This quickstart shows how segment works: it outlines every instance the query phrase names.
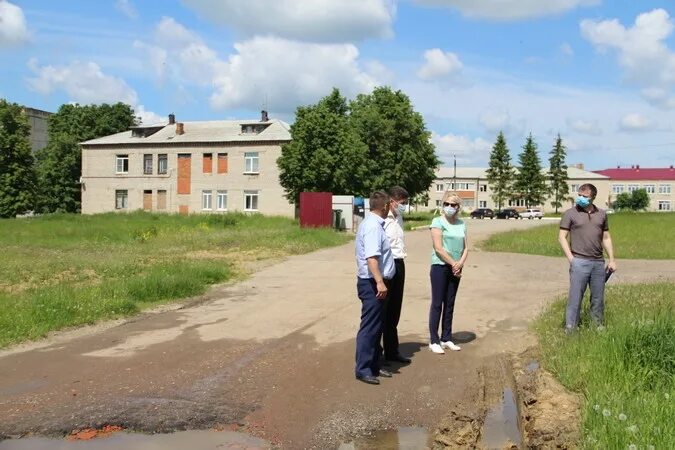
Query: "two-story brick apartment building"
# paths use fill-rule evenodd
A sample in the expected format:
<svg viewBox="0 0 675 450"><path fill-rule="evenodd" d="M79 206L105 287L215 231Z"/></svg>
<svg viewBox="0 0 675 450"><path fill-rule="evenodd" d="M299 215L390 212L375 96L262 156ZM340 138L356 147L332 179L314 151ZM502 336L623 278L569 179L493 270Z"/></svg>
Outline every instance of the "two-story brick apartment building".
<svg viewBox="0 0 675 450"><path fill-rule="evenodd" d="M673 166L661 168L641 168L638 164L628 168L623 168L619 167L615 168L596 171L596 173L609 177L611 180L611 202L615 201L617 196L622 193L626 192L630 193L638 189L645 189L649 195L650 199L650 204L647 210L656 211L675 211L675 169Z"/></svg>
<svg viewBox="0 0 675 450"><path fill-rule="evenodd" d="M294 216L294 208L284 196L284 192L279 182L279 173L276 162L281 153L281 145L291 140L288 124L278 120L270 120L264 111L260 121L208 121L176 122L174 116L170 114L168 123L135 127L127 131L82 143L82 214L143 209L150 211L192 213L196 212L213 213L229 211L247 211L275 215Z"/></svg>

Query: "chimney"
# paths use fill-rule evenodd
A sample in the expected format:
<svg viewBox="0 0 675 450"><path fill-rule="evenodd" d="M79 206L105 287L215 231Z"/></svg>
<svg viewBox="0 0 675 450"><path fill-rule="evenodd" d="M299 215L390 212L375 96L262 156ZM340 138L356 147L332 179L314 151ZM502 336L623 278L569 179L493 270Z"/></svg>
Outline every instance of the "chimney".
<svg viewBox="0 0 675 450"><path fill-rule="evenodd" d="M620 165L617 165L617 169L620 169Z"/></svg>
<svg viewBox="0 0 675 450"><path fill-rule="evenodd" d="M674 170L674 166L673 165L669 165L671 166L669 167L672 172Z"/></svg>
<svg viewBox="0 0 675 450"><path fill-rule="evenodd" d="M640 167L639 165L636 165L636 171L639 171Z"/></svg>
<svg viewBox="0 0 675 450"><path fill-rule="evenodd" d="M171 125L175 124L175 114L171 113L168 117L169 121L169 125Z"/></svg>
<svg viewBox="0 0 675 450"><path fill-rule="evenodd" d="M184 123L180 122L179 122L175 124L176 126L176 135L182 135L185 133L184 128Z"/></svg>
<svg viewBox="0 0 675 450"><path fill-rule="evenodd" d="M261 122L265 122L269 121L268 112L266 110L262 110L261 113Z"/></svg>
<svg viewBox="0 0 675 450"><path fill-rule="evenodd" d="M584 170L584 164L582 163L578 163L573 166L577 168L577 169Z"/></svg>
<svg viewBox="0 0 675 450"><path fill-rule="evenodd" d="M635 169L635 166L633 165L631 165L631 169Z"/></svg>

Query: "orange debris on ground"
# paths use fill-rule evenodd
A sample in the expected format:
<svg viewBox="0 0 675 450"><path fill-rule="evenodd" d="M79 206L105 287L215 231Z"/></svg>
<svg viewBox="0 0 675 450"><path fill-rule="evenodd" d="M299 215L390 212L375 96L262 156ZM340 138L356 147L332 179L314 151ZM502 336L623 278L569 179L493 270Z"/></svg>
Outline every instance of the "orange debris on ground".
<svg viewBox="0 0 675 450"><path fill-rule="evenodd" d="M89 428L81 430L75 430L68 436L67 440L73 441L84 440L84 441L93 439L98 438L103 438L109 436L110 434L118 432L123 430L123 428L119 426L113 425L107 425L100 429L93 429Z"/></svg>

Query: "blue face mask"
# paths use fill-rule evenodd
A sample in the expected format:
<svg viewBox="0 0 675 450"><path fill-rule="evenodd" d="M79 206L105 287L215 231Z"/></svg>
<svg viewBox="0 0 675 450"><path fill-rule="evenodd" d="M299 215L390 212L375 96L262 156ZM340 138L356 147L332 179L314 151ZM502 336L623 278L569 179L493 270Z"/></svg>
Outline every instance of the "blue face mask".
<svg viewBox="0 0 675 450"><path fill-rule="evenodd" d="M457 210L457 209L450 206L448 206L443 208L444 213L448 216L452 216L456 214Z"/></svg>
<svg viewBox="0 0 675 450"><path fill-rule="evenodd" d="M403 204L398 204L396 208L398 213L401 214L405 213L407 205Z"/></svg>
<svg viewBox="0 0 675 450"><path fill-rule="evenodd" d="M588 207L591 203L590 199L587 198L582 196L578 196L576 199L576 204L581 207L583 208Z"/></svg>

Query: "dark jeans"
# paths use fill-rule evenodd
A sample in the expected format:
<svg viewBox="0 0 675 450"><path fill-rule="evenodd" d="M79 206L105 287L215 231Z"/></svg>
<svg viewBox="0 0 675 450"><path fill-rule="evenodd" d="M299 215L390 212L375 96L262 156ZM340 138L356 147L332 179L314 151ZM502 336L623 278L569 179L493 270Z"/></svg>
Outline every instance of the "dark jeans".
<svg viewBox="0 0 675 450"><path fill-rule="evenodd" d="M383 335L384 354L386 359L392 359L399 355L399 341L397 331L397 326L399 322L401 313L405 278L405 264L403 259L395 259L396 274L387 284L388 290Z"/></svg>
<svg viewBox="0 0 675 450"><path fill-rule="evenodd" d="M357 285L357 290L358 296L362 303L361 318L360 327L356 339L356 361L355 374L357 377L372 376L378 376L380 368L380 357L382 352L382 348L380 342L382 335L386 299L376 299L377 290L375 281L372 279L366 279L358 278Z"/></svg>
<svg viewBox="0 0 675 450"><path fill-rule="evenodd" d="M432 298L429 316L429 320L430 340L432 344L437 344L441 342L451 341L453 313L455 301L460 279L452 274L452 267L448 265L440 265L432 264L430 272ZM440 339L438 333L438 327L442 317L442 331Z"/></svg>

